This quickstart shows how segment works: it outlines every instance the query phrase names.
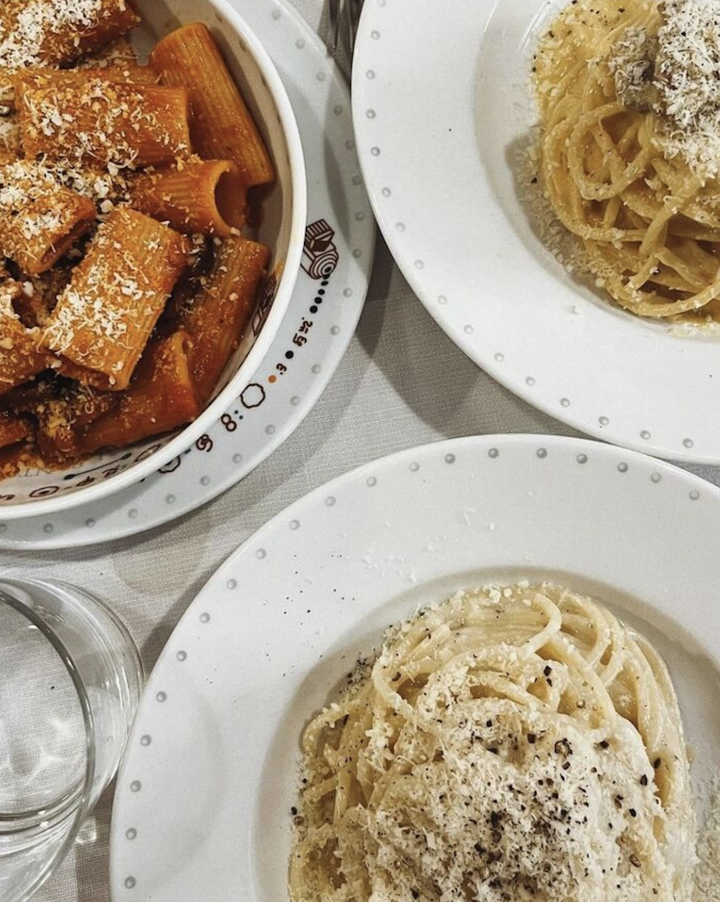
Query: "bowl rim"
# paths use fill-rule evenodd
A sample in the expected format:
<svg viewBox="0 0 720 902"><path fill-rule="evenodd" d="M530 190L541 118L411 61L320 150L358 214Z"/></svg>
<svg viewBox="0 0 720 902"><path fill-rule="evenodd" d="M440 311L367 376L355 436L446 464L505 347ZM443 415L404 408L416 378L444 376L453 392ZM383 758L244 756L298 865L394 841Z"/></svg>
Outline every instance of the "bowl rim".
<svg viewBox="0 0 720 902"><path fill-rule="evenodd" d="M142 480L188 450L226 410L252 377L272 343L288 308L301 265L304 233L307 219L307 178L300 132L288 94L275 65L259 39L241 15L228 0L205 0L208 4L222 14L233 32L244 41L255 61L274 102L287 147L290 171L292 175L290 198L291 207L289 247L273 304L261 331L234 376L194 421L185 427L157 452L99 483L62 494L0 506L0 520L28 519L74 508L109 496ZM46 472L64 474L67 468Z"/></svg>

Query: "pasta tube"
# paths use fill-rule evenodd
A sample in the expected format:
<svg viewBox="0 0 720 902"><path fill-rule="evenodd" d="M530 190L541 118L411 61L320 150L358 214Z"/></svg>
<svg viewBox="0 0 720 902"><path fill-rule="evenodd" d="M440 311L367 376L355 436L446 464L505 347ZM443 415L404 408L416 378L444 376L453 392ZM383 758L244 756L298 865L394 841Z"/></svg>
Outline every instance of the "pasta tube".
<svg viewBox="0 0 720 902"><path fill-rule="evenodd" d="M198 393L203 403L208 400L232 352L236 348L253 311L257 291L270 258L270 251L265 246L241 237L234 236L223 241L217 250L212 270L201 282L202 286L200 293L179 311L179 325L189 333L193 341L192 358L192 371Z"/></svg>
<svg viewBox="0 0 720 902"><path fill-rule="evenodd" d="M48 269L89 229L97 217L94 203L60 184L45 166L22 160L0 167L0 253L16 262L26 274L37 275Z"/></svg>
<svg viewBox="0 0 720 902"><path fill-rule="evenodd" d="M20 69L36 65L52 66L72 62L83 54L97 49L136 26L140 21L129 0L3 0L0 10L0 68Z"/></svg>
<svg viewBox="0 0 720 902"><path fill-rule="evenodd" d="M90 425L79 441L83 453L91 453L103 447L122 447L152 435L160 434L185 425L197 417L201 409L195 390L190 370L189 352L190 340L186 332L180 331L165 338L153 341L144 354L128 391L121 396L119 406Z"/></svg>
<svg viewBox="0 0 720 902"><path fill-rule="evenodd" d="M109 42L93 52L86 55L77 62L75 69L92 68L103 68L107 66L118 67L116 66L129 67L139 66L137 55L127 37L121 36Z"/></svg>
<svg viewBox="0 0 720 902"><path fill-rule="evenodd" d="M32 433L32 427L28 419L17 415L8 411L2 410L0 413L0 449L11 446L29 437Z"/></svg>
<svg viewBox="0 0 720 902"><path fill-rule="evenodd" d="M233 228L241 230L245 222L246 191L238 167L230 161L215 161L194 160L179 163L176 167L138 175L131 180L130 203L132 207L169 224L173 228L187 234L203 233L225 237L230 235Z"/></svg>
<svg viewBox="0 0 720 902"><path fill-rule="evenodd" d="M152 330L176 281L187 263L188 245L186 239L167 227L140 213L126 208L116 208L98 231L85 257L73 272L70 283L60 296L43 332L42 345L82 371L101 376L100 385L114 391L126 388Z"/></svg>
<svg viewBox="0 0 720 902"><path fill-rule="evenodd" d="M76 459L81 456L80 434L87 426L118 405L120 396L116 393L99 392L89 387L75 384L63 391L59 398L48 401L37 408L36 413L38 424L36 435L37 444L44 460L58 462Z"/></svg>
<svg viewBox="0 0 720 902"><path fill-rule="evenodd" d="M173 31L157 44L150 56L151 65L160 73L164 84L186 87L189 93L191 106L191 133L194 150L203 158L214 160L233 160L238 166L247 187L274 182L274 168L262 137L233 79L224 62L214 38L206 26L200 23L193 23Z"/></svg>
<svg viewBox="0 0 720 902"><path fill-rule="evenodd" d="M57 72L47 83L39 86L28 83L23 85L18 102L19 121L24 152L28 158L43 156L50 160L63 160L88 166L111 167L145 166L167 163L190 153L190 138L188 128L188 97L184 88L172 88L151 84L126 84L106 81L103 77L86 80L76 72Z"/></svg>
<svg viewBox="0 0 720 902"><path fill-rule="evenodd" d="M0 101L12 107L19 103L24 87L42 88L54 85L67 87L73 85L81 87L96 79L114 83L149 84L158 84L159 76L150 66L139 66L134 57L128 59L121 56L95 57L86 59L74 69L60 69L41 67L31 67L17 71L9 70L0 70Z"/></svg>
<svg viewBox="0 0 720 902"><path fill-rule="evenodd" d="M0 285L0 395L25 382L47 367L47 356L37 349L39 334L37 329L27 329L22 323L12 304L22 293L22 285L9 279Z"/></svg>
<svg viewBox="0 0 720 902"><path fill-rule="evenodd" d="M24 92L28 90L39 89L55 86L59 88L75 87L77 89L91 87L91 83L99 81L114 84L136 84L141 85L158 84L158 76L150 67L134 65L79 68L68 70L34 68L22 71L13 77L15 88L15 100L18 105L22 105Z"/></svg>

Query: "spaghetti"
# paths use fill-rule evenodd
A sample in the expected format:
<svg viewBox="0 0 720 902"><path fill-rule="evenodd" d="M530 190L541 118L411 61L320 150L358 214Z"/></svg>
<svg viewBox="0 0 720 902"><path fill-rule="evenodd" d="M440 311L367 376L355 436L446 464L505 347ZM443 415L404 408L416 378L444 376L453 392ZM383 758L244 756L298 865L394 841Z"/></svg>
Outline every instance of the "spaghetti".
<svg viewBox="0 0 720 902"><path fill-rule="evenodd" d="M609 611L590 599L553 585L520 585L461 593L407 621L389 636L375 662L357 671L343 697L316 716L305 731L303 787L290 870L290 891L293 902L494 902L533 899L537 902L691 902L695 823L689 780L689 768L677 702L665 665L647 641L621 624Z"/></svg>
<svg viewBox="0 0 720 902"><path fill-rule="evenodd" d="M545 192L558 219L582 243L586 266L597 282L623 308L642 317L720 320L720 182L717 177L720 160L720 18L715 0L572 0L542 37L534 62L533 75L540 110L541 136L539 147L540 173Z"/></svg>

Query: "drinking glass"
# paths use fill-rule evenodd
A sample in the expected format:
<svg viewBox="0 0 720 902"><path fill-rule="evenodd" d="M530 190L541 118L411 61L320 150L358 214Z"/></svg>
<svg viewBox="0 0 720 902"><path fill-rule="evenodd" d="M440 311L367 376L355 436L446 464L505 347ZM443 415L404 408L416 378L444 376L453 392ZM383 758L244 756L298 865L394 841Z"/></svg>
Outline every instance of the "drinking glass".
<svg viewBox="0 0 720 902"><path fill-rule="evenodd" d="M6 578L0 573L0 901L26 902L52 873L76 839L80 827L115 774L125 746L143 682L142 664L129 631L109 608L84 591L64 583L47 580Z"/></svg>

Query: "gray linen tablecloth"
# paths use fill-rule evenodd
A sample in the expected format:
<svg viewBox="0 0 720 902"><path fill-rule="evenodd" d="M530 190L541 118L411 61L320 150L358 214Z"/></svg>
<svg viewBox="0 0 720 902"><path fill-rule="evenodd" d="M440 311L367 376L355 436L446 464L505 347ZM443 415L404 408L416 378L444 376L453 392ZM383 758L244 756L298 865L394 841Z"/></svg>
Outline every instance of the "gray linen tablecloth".
<svg viewBox="0 0 720 902"><path fill-rule="evenodd" d="M414 445L471 434L508 433L576 434L572 430L526 405L481 371L443 334L408 287L380 237L368 299L355 336L344 359L318 404L294 434L247 478L213 502L171 524L133 538L94 547L51 552L0 552L0 564L11 573L63 579L85 588L109 602L129 626L139 646L148 673L187 606L222 561L265 522L313 488L365 462ZM71 855L35 898L39 902L109 902L108 845L112 788L105 795ZM323 38L328 28L324 0L292 0ZM720 486L720 467L689 467L694 472Z"/></svg>

